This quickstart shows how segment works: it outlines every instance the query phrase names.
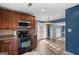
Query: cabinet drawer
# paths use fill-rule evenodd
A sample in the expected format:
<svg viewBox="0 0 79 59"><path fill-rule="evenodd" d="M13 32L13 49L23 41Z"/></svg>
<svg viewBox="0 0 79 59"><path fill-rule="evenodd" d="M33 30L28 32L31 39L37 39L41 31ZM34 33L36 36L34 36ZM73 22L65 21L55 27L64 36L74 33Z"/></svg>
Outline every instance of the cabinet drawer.
<svg viewBox="0 0 79 59"><path fill-rule="evenodd" d="M3 40L2 43L4 44L8 44L12 43L12 39L8 39L10 40Z"/></svg>

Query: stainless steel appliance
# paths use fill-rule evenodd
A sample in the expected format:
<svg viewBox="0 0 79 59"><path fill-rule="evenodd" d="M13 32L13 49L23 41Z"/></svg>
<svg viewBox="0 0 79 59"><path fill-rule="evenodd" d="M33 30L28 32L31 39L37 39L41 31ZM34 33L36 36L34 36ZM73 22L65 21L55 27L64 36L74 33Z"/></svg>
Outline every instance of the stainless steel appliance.
<svg viewBox="0 0 79 59"><path fill-rule="evenodd" d="M18 41L19 47L18 51L20 55L21 54L22 54L28 51L31 51L32 49L32 39L31 35L30 35L28 30L26 31L18 31L18 37L19 43Z"/></svg>
<svg viewBox="0 0 79 59"><path fill-rule="evenodd" d="M18 38L19 43L18 41L19 46L18 50L19 54L22 54L28 51L31 51L32 49L32 42L31 29L31 22L29 21L18 21L18 32L17 30Z"/></svg>
<svg viewBox="0 0 79 59"><path fill-rule="evenodd" d="M29 21L18 21L18 28L21 29L31 28L31 22Z"/></svg>

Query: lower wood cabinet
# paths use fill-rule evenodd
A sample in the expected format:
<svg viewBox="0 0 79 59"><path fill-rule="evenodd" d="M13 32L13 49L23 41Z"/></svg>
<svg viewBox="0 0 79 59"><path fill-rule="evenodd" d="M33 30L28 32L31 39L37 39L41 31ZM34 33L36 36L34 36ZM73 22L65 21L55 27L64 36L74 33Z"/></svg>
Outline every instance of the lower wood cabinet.
<svg viewBox="0 0 79 59"><path fill-rule="evenodd" d="M32 37L32 47L34 50L37 46L37 36L36 35Z"/></svg>
<svg viewBox="0 0 79 59"><path fill-rule="evenodd" d="M4 40L0 41L1 48L0 46L0 48L2 53L7 53L9 55L17 55L18 53L18 47L17 40L15 39L6 39L8 40Z"/></svg>
<svg viewBox="0 0 79 59"><path fill-rule="evenodd" d="M2 50L2 41L0 41L0 53Z"/></svg>
<svg viewBox="0 0 79 59"><path fill-rule="evenodd" d="M0 53L5 53L9 55L18 55L18 42L17 44L18 40L16 39L7 39L3 40L0 40ZM32 37L32 49L35 49L37 46L37 36L36 35Z"/></svg>

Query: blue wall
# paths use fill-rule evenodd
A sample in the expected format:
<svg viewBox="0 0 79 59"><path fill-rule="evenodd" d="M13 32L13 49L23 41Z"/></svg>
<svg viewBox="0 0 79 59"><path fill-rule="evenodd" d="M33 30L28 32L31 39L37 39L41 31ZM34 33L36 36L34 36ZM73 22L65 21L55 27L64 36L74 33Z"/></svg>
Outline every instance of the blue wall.
<svg viewBox="0 0 79 59"><path fill-rule="evenodd" d="M79 54L79 5L76 6L71 8L70 8L66 10L66 22L65 20L66 24L66 50L70 52L75 54ZM71 32L67 30L70 29L71 29Z"/></svg>

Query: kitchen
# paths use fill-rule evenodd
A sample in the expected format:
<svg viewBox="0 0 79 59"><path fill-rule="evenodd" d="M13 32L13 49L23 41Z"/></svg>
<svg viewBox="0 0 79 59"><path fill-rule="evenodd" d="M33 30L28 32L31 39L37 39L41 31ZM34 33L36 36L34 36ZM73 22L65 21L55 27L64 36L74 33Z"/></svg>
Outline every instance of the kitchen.
<svg viewBox="0 0 79 59"><path fill-rule="evenodd" d="M69 45L71 44L67 43L66 45L67 40L69 39L67 35L66 35L67 30L68 32L67 34L70 35L68 34L72 31L71 27L67 27L66 26L66 25L69 26L69 24L71 25L70 21L69 23L68 20L68 19L70 20L71 19L67 16L68 14L71 18L73 17L69 15L67 10L72 10L73 5L74 6L79 5L75 3L68 4L70 3L54 3L56 4L52 3L0 3L0 55L71 55L75 53L75 54L79 54L76 52L70 50L72 50ZM67 22L68 24L68 25L65 23ZM74 10L75 8L75 7L73 8ZM59 7L57 8L54 7ZM65 20L67 19L67 21ZM78 49L77 50L78 52Z"/></svg>
<svg viewBox="0 0 79 59"><path fill-rule="evenodd" d="M36 35L34 31L35 31L35 17L31 15L23 13L13 11L0 8L0 52L4 52L6 55L8 51L8 54L13 55L21 54L24 53L18 50L21 50L22 49L21 44L21 42L24 38L24 42L28 42L29 45L30 44L32 45L25 46L29 49L30 47L30 51L31 50L36 47L36 42L32 43L31 42L32 41L36 41ZM22 50L26 52L27 49L25 50L26 49ZM22 43L22 44L26 45L23 43ZM27 38L28 40L26 40ZM31 41L29 42L27 41ZM19 51L19 53L17 52ZM30 39L31 38L33 39Z"/></svg>

